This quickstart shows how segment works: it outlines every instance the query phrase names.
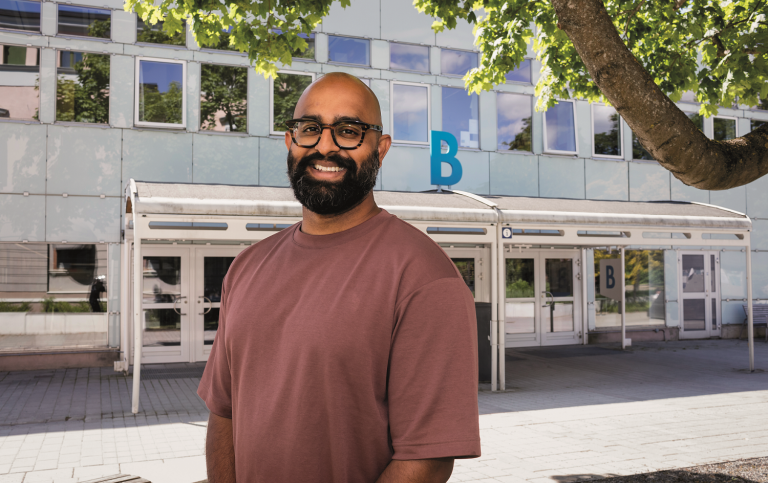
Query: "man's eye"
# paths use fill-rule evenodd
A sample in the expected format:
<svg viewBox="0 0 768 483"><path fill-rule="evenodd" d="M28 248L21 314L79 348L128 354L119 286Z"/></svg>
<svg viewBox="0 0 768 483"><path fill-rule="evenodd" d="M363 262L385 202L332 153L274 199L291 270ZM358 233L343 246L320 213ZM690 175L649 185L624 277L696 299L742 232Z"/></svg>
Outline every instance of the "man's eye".
<svg viewBox="0 0 768 483"><path fill-rule="evenodd" d="M314 125L310 125L312 126L305 126L302 130L302 132L309 133L313 133L318 131L318 127Z"/></svg>

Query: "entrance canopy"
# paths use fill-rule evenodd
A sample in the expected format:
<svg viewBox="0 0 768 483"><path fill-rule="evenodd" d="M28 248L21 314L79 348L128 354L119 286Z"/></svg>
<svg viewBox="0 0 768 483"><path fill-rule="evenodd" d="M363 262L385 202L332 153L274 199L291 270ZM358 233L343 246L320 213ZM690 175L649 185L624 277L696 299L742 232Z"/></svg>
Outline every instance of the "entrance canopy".
<svg viewBox="0 0 768 483"><path fill-rule="evenodd" d="M506 287L505 252L516 247L541 246L579 248L583 254L588 247L639 247L678 246L690 248L743 247L747 255L747 284L749 313L750 369L753 369L753 349L750 241L751 221L747 215L716 206L683 202L632 202L577 200L496 196L481 196L459 191L446 190L419 193L376 191L374 196L378 205L425 233L443 246L484 246L490 251L490 302L492 306L491 336L492 354L492 389L504 389L504 331ZM134 392L133 411L138 412L138 401L142 339L142 284L130 285L130 246L133 242L133 280L143 280L141 246L148 242L219 242L251 244L301 220L302 208L288 188L139 182L131 180L126 188L125 219L123 323L123 341L128 342L128 314L133 314ZM130 345L123 343L124 370L128 370ZM586 307L587 277L582 276L582 302Z"/></svg>

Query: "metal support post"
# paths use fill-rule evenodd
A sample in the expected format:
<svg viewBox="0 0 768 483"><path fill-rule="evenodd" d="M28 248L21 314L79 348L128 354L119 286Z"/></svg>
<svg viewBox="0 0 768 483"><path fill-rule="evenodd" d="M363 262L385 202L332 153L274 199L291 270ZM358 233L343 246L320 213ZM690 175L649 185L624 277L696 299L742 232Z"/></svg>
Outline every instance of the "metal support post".
<svg viewBox="0 0 768 483"><path fill-rule="evenodd" d="M499 268L497 260L498 254L496 249L501 240L501 223L497 223L496 230L496 245L491 250L491 295L492 315L490 335L491 353L492 359L491 382L491 391L497 391L498 387L498 351L497 328L499 323L498 316L498 303L499 305L497 290L497 272Z"/></svg>
<svg viewBox="0 0 768 483"><path fill-rule="evenodd" d="M498 348L499 386L501 391L504 391L506 387L505 378L505 322L506 278L506 262L504 254L504 245L501 236L502 225L500 221L498 233L498 272L497 286L498 294L498 321L497 334Z"/></svg>
<svg viewBox="0 0 768 483"><path fill-rule="evenodd" d="M626 350L626 301L625 278L625 250L623 246L620 249L620 272L619 276L621 280L621 346L622 350Z"/></svg>
<svg viewBox="0 0 768 483"><path fill-rule="evenodd" d="M746 252L746 281L747 287L748 325L747 330L748 334L749 368L750 372L754 372L755 368L754 361L754 342L753 309L752 277L751 258L751 247L747 245Z"/></svg>
<svg viewBox="0 0 768 483"><path fill-rule="evenodd" d="M132 413L136 414L139 410L140 376L141 376L142 343L142 296L143 274L143 260L141 252L141 241L139 227L139 219L134 205L134 264L133 305L134 335L133 340L134 348L133 381L132 408Z"/></svg>

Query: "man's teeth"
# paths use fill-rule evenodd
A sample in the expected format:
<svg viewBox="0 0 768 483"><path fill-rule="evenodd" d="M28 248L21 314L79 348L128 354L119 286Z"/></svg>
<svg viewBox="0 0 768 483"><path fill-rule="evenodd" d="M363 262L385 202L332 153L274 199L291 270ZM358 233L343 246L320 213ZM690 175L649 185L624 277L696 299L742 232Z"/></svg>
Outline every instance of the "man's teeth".
<svg viewBox="0 0 768 483"><path fill-rule="evenodd" d="M342 171L346 168L338 167L327 167L320 165L314 165L314 168L320 171L329 172L335 172Z"/></svg>

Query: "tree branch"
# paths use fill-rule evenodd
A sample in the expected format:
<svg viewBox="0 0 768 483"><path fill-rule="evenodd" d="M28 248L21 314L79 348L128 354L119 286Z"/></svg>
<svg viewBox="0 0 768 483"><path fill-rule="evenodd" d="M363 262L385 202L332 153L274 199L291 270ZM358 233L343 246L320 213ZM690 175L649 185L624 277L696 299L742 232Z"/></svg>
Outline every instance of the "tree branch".
<svg viewBox="0 0 768 483"><path fill-rule="evenodd" d="M645 0L640 0L638 4L634 9L630 11L628 16L627 16L624 33L624 38L627 39L627 35L632 17L639 11L643 4L644 4Z"/></svg>
<svg viewBox="0 0 768 483"><path fill-rule="evenodd" d="M707 138L693 123L658 87L652 78L630 52L617 31L601 0L551 0L561 27L568 36L597 86L628 124L642 144L659 163L685 184L701 189L722 190L744 185L768 173L768 124L742 137L727 141L715 141Z"/></svg>

